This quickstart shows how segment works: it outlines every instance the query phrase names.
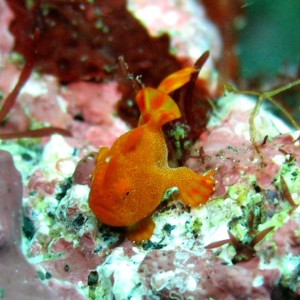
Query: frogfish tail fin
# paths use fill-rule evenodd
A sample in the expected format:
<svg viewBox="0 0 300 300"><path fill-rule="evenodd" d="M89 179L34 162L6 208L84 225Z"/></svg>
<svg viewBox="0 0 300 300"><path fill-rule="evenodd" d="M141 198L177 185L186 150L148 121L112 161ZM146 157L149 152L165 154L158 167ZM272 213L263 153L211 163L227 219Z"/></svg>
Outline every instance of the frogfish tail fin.
<svg viewBox="0 0 300 300"><path fill-rule="evenodd" d="M139 125L147 123L151 121L155 122L157 125L161 126L173 120L180 118L181 114L179 109L177 105L171 97L165 93L154 88L146 87L139 91L136 97L136 101L138 105L141 112L141 119Z"/></svg>
<svg viewBox="0 0 300 300"><path fill-rule="evenodd" d="M213 177L216 171L211 171L203 175L198 174L190 169L184 168L186 172L188 169L190 172L186 174L186 180L180 184L179 183L179 188L180 196L183 202L187 205L194 207L196 207L207 202L214 193L214 189L215 181Z"/></svg>
<svg viewBox="0 0 300 300"><path fill-rule="evenodd" d="M167 94L168 94L181 87L188 82L189 82L191 74L200 71L195 68L191 67L188 67L173 73L166 77L160 84L157 89Z"/></svg>

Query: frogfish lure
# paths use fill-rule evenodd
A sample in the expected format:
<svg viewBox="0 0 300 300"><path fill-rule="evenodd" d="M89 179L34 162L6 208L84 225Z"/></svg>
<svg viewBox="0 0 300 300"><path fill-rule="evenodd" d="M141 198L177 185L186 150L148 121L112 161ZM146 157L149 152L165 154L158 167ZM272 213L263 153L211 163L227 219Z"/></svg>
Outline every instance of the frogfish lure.
<svg viewBox="0 0 300 300"><path fill-rule="evenodd" d="M205 203L213 194L215 182L213 178L214 170L204 175L200 175L186 167L170 168L168 164L168 150L162 129L163 125L181 116L178 106L168 94L182 86L189 81L192 73L197 72L195 68L188 67L172 74L165 78L157 88L146 87L140 90L135 98L141 113L139 126L120 136L110 148L104 147L100 148L97 158L96 167L92 176L92 181L89 199L89 206L99 220L107 225L126 228L127 238L133 241L147 240L152 236L155 226L151 216L160 203L166 191L172 187L178 187L182 201L187 205L195 207Z"/></svg>

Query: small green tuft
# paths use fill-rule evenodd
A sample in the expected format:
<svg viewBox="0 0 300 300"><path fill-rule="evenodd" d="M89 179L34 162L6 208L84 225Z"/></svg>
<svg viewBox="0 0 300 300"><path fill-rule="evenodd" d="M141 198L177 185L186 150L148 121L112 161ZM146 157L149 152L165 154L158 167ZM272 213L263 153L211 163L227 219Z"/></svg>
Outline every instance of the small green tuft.
<svg viewBox="0 0 300 300"><path fill-rule="evenodd" d="M193 233L194 234L198 234L201 230L202 226L202 222L201 219L197 217L197 219L196 217L192 224L192 228L191 226Z"/></svg>
<svg viewBox="0 0 300 300"><path fill-rule="evenodd" d="M4 299L6 296L6 292L4 288L0 288L0 299Z"/></svg>
<svg viewBox="0 0 300 300"><path fill-rule="evenodd" d="M45 280L46 278L45 273L41 271L37 271L37 272L38 277L42 280Z"/></svg>

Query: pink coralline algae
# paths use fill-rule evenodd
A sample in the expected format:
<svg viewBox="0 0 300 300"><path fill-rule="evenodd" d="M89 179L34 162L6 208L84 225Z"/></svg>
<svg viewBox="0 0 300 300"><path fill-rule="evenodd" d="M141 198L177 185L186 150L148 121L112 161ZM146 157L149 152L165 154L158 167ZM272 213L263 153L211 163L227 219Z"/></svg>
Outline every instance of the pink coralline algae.
<svg viewBox="0 0 300 300"><path fill-rule="evenodd" d="M11 34L8 29L8 26L14 17L13 13L12 12L8 7L8 6L5 1L1 1L0 4L0 34L1 38L0 43L0 50L2 54L6 55L10 52L13 45L13 40L14 40Z"/></svg>
<svg viewBox="0 0 300 300"><path fill-rule="evenodd" d="M265 300L270 299L270 292L274 286L278 283L280 277L280 273L278 269L258 270L259 258L255 258L245 263L241 263L234 266L227 265L223 260L209 256L205 257L200 257L195 254L184 251L175 251L155 250L146 256L139 268L139 273L147 288L148 294L146 299L187 299L204 300L209 298L229 300L250 299Z"/></svg>
<svg viewBox="0 0 300 300"><path fill-rule="evenodd" d="M90 154L81 159L77 165L73 175L73 178L74 184L87 184L90 186L92 180L91 175L96 165L96 157L97 153L95 152L94 154Z"/></svg>
<svg viewBox="0 0 300 300"><path fill-rule="evenodd" d="M263 161L250 141L248 120L250 111L242 111L234 110L218 125L209 128L207 132L203 133L193 149L203 149L202 159L204 163L202 167L206 169L217 168L218 171L215 177L217 181L215 196L220 196L226 194L226 187L239 183L243 183L245 175L255 175L257 181L257 185L264 189L270 188L275 177L278 173L280 169L280 163L277 163L274 157L283 161L285 160L285 155L289 154L299 162L299 145L297 146L293 137L289 134L275 136L267 138L265 143L259 147L263 155ZM192 158L188 160L188 165L193 168L197 168L197 155L196 158Z"/></svg>
<svg viewBox="0 0 300 300"><path fill-rule="evenodd" d="M67 241L62 238L55 242L52 248L54 253L63 253L63 257L55 260L42 263L45 269L52 274L54 278L66 280L75 284L79 281L82 281L86 285L90 271L95 270L97 266L102 264L103 260L98 254L94 253L95 246L95 242L92 236L88 233L80 238L79 246L75 247L73 243Z"/></svg>
<svg viewBox="0 0 300 300"><path fill-rule="evenodd" d="M31 78L30 83L26 88L26 84L19 101L29 110L29 114L36 122L48 123L52 125L57 127L66 128L70 126L71 119L70 115L66 114L66 110L63 106L63 99L61 95L61 90L59 85L57 81L54 77L50 76L44 76L38 80ZM35 91L39 89L36 88L39 87L41 91L36 95L34 95Z"/></svg>
<svg viewBox="0 0 300 300"><path fill-rule="evenodd" d="M72 126L73 136L78 140L89 141L94 145L98 147L101 145L111 145L116 138L125 132L127 128L121 120L114 117L117 102L122 98L122 94L118 90L118 84L115 82L103 83L77 82L69 85L62 95L68 104L68 111L73 117Z"/></svg>
<svg viewBox="0 0 300 300"><path fill-rule="evenodd" d="M51 76L43 76L36 80L33 75L22 89L17 102L12 109L9 115L8 122L5 123L5 126L1 126L1 133L8 132L18 132L27 130L31 127L33 123L46 124L56 127L63 128L69 128L71 124L71 118L66 109L57 80ZM4 90L5 94L9 92L12 87L13 79L19 74L18 70L11 68L13 67L9 65L4 68L5 69L0 71L0 80L4 77L8 78L11 74L10 80L5 80L0 84L0 88Z"/></svg>
<svg viewBox="0 0 300 300"><path fill-rule="evenodd" d="M30 191L34 191L37 192L41 195L53 195L55 190L58 183L56 180L50 180L52 181L47 180L45 175L41 169L37 169L32 175L29 180L28 184L26 187L25 192L27 195Z"/></svg>
<svg viewBox="0 0 300 300"><path fill-rule="evenodd" d="M274 235L273 239L276 244L278 248L278 254L281 255L289 254L298 255L300 254L300 241L299 224L294 220L289 220L286 224L279 229Z"/></svg>

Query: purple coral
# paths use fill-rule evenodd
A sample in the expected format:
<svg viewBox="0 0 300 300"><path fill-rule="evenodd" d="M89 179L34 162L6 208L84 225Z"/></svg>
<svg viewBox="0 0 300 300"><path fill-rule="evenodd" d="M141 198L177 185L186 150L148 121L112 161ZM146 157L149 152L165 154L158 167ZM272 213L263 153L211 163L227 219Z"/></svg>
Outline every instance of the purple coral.
<svg viewBox="0 0 300 300"><path fill-rule="evenodd" d="M0 150L0 241L0 296L9 299L22 299L26 300L43 299L64 299L72 295L72 299L83 299L81 295L72 287L68 287L61 285L55 290L51 289L42 283L38 276L36 271L27 261L21 252L20 248L21 238L21 213L22 191L22 182L21 177L14 165L12 157L8 152ZM51 283L55 286L55 281Z"/></svg>

